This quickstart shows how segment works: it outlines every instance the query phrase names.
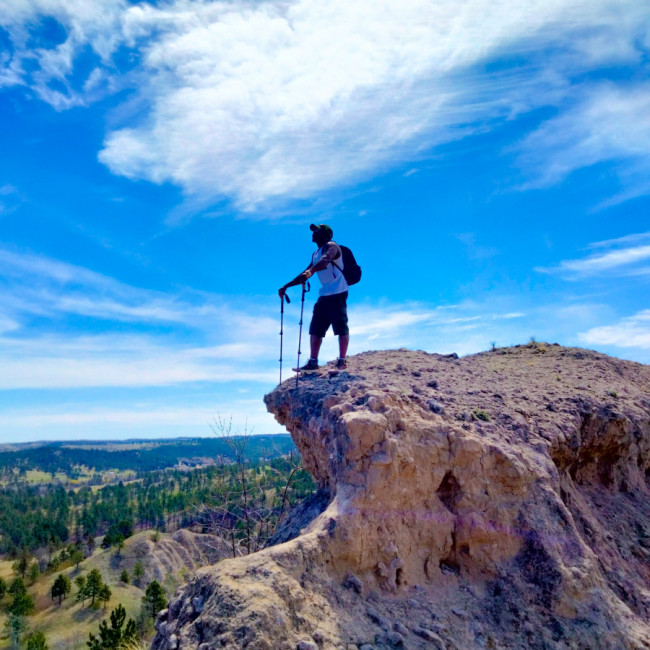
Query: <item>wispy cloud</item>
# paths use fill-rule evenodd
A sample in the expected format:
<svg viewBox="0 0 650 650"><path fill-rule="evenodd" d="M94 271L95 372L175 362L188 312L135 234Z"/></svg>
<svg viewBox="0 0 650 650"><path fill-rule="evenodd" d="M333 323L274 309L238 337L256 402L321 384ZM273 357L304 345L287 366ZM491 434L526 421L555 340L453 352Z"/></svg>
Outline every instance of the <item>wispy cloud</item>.
<svg viewBox="0 0 650 650"><path fill-rule="evenodd" d="M647 193L650 188L647 178L650 167L650 83L618 85L608 82L593 88L588 87L578 92L579 102L567 111L557 117L546 122L536 131L527 137L521 146L520 163L534 174L534 179L525 184L523 188L548 186L560 182L575 170L606 162L613 163L624 188L616 197L608 199L605 206Z"/></svg>
<svg viewBox="0 0 650 650"><path fill-rule="evenodd" d="M175 404L150 403L139 407L134 405L130 408L98 408L90 405L62 404L46 408L14 409L0 413L0 427L4 434L3 439L7 440L6 432L12 432L14 440L68 440L72 439L142 437L160 438L166 436L209 436L214 435L210 426L218 415L225 417L233 416L233 426L241 432L245 427L252 433L275 433L283 430L265 410L261 400L248 400L226 397L214 402L204 402L200 405L186 406Z"/></svg>
<svg viewBox="0 0 650 650"><path fill-rule="evenodd" d="M613 249L605 252L591 254L579 259L561 261L556 267L536 267L537 272L550 273L556 273L564 275L569 279L578 279L605 273L609 275L644 275L650 267L642 265L650 259L650 244L643 243L650 240L650 233L640 233L590 244L587 249Z"/></svg>
<svg viewBox="0 0 650 650"><path fill-rule="evenodd" d="M648 44L642 37L650 16L648 5L617 0L454 1L407 0L398 4L387 0L321 3L315 0L271 1L258 4L176 0L157 5L108 0L41 0L31 3L12 2L0 18L12 39L15 50L1 62L3 83L26 83L57 109L83 104L128 85L136 88L145 111L139 122L125 124L109 133L99 158L117 175L179 185L197 209L226 197L246 211L274 201L308 197L410 160L416 161L434 146L483 131L541 105L557 107L562 113L524 143L523 164L535 173L538 185L556 182L579 166L620 157L628 159L626 173L642 176L648 167L647 92L643 86L628 90L605 86L571 89L574 76L606 65L642 65ZM29 50L30 34L45 16L53 17L64 30L64 41ZM74 60L90 47L95 55L95 68L81 80L75 72ZM486 72L486 65L501 57L512 62L497 72ZM127 50L133 58L127 69L115 64L116 54ZM527 65L514 63L523 53Z"/></svg>
<svg viewBox="0 0 650 650"><path fill-rule="evenodd" d="M0 217L11 214L17 210L24 201L24 198L17 188L9 184L0 186Z"/></svg>
<svg viewBox="0 0 650 650"><path fill-rule="evenodd" d="M580 340L586 344L595 346L610 345L623 348L650 348L650 310L645 309L630 317L625 318L613 325L604 326L592 328L579 334Z"/></svg>
<svg viewBox="0 0 650 650"><path fill-rule="evenodd" d="M261 305L249 310L236 306L237 299L227 300L221 296L186 291L170 294L134 287L88 269L37 255L0 249L0 296L3 312L0 316L0 358L3 370L0 380L0 389L117 386L160 386L192 382L272 382L275 375L268 370L277 351L259 342L261 332L276 330L277 324Z"/></svg>

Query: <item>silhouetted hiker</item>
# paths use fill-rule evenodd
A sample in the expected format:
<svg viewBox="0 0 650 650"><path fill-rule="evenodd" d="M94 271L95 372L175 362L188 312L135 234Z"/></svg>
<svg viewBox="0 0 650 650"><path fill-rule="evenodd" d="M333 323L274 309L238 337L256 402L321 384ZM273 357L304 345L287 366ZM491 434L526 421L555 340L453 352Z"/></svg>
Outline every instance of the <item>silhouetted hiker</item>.
<svg viewBox="0 0 650 650"><path fill-rule="evenodd" d="M282 299L287 288L306 283L315 272L322 285L319 293L319 297L314 306L312 318L309 330L310 336L310 358L305 365L293 371L309 371L318 369L318 357L322 342L331 324L335 335L339 336L339 357L336 363L337 369L345 369L349 337L347 309L348 284L343 273L344 264L341 248L332 240L333 232L331 228L324 224L317 225L311 224L312 240L318 246L318 250L313 254L311 262L305 271L279 289L279 294Z"/></svg>

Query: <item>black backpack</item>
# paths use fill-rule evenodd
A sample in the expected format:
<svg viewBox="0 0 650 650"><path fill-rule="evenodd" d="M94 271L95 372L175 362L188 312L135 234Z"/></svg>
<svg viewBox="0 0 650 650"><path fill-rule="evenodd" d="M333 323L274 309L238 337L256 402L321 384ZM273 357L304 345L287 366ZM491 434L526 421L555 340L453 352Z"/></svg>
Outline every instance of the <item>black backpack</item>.
<svg viewBox="0 0 650 650"><path fill-rule="evenodd" d="M339 245L342 255L343 265L343 269L341 269L334 260L332 263L344 276L348 285L351 286L359 282L361 278L362 272L361 268L356 261L352 251L346 246Z"/></svg>

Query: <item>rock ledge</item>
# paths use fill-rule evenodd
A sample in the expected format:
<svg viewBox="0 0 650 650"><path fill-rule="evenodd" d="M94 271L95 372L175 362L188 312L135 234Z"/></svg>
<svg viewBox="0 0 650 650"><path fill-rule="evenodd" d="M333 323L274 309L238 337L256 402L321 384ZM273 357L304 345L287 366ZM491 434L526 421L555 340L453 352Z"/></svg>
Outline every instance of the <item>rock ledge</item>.
<svg viewBox="0 0 650 650"><path fill-rule="evenodd" d="M588 351L544 344L530 344L457 359L407 350L365 353L349 359L349 371L332 376L327 371L303 377L296 391L294 381L287 381L264 398L268 408L292 434L307 467L331 502L296 538L251 556L228 560L205 569L175 595L159 623L154 648L345 649L372 648L650 648L650 367Z"/></svg>

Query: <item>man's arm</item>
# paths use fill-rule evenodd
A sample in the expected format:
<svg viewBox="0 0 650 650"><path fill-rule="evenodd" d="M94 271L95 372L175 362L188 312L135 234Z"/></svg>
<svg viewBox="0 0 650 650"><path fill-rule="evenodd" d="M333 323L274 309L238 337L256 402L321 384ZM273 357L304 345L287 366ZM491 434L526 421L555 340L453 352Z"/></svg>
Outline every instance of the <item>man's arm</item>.
<svg viewBox="0 0 650 650"><path fill-rule="evenodd" d="M328 265L341 256L341 251L338 245L333 242L329 242L325 245L323 255L316 265L311 266L311 274L325 269Z"/></svg>
<svg viewBox="0 0 650 650"><path fill-rule="evenodd" d="M304 284L313 274L313 266L314 265L310 264L305 271L304 271L288 283L284 285L280 288L278 292L280 297L282 298L286 292L287 289L293 286L296 286L300 284Z"/></svg>

